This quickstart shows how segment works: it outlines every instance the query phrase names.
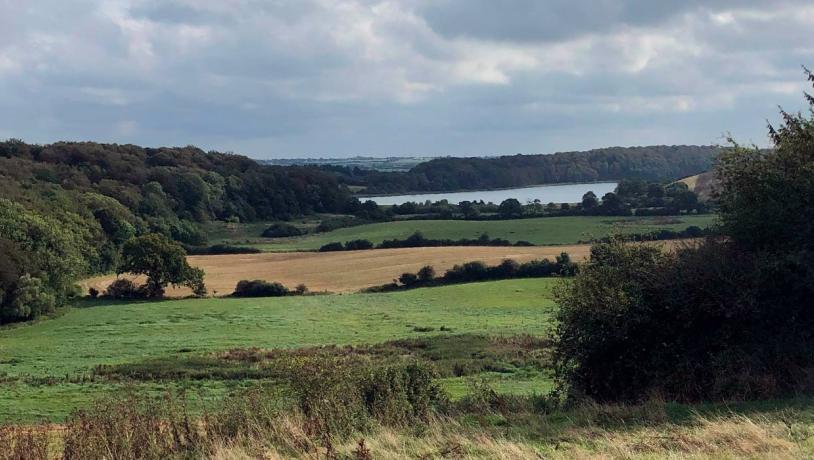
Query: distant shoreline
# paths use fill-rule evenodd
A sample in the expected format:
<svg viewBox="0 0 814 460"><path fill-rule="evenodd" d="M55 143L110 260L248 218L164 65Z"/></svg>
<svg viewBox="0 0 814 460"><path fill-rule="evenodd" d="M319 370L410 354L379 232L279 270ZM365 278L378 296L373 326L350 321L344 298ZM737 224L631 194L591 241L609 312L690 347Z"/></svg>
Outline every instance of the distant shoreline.
<svg viewBox="0 0 814 460"><path fill-rule="evenodd" d="M359 198L392 197L396 196L419 195L449 194L456 193L488 192L512 190L518 190L542 187L548 187L572 185L593 184L618 184L619 180L606 180L604 181L580 182L565 182L542 184L521 186L483 189L461 189L441 191L406 192L386 194L353 194L354 197Z"/></svg>

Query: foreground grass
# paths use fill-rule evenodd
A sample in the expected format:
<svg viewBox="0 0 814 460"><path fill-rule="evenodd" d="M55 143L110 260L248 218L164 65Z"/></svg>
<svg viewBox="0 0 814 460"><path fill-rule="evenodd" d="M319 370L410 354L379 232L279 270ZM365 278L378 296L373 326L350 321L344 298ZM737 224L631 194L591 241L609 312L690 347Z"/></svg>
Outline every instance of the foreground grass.
<svg viewBox="0 0 814 460"><path fill-rule="evenodd" d="M111 303L100 302L84 304L55 319L0 331L0 419L59 419L97 394L117 391L125 385L106 382L85 382L96 365L133 363L153 358L193 355L242 347L293 348L317 345L378 343L393 339L470 333L489 334L546 333L555 307L551 294L555 279L528 279L451 286L386 294L378 294L250 299L195 299L159 302ZM193 385L206 398L229 392L228 385L203 381ZM146 389L152 391L162 388L147 385Z"/></svg>
<svg viewBox="0 0 814 460"><path fill-rule="evenodd" d="M243 230L233 229L234 238L223 238L229 234L221 230L215 231L213 239L228 243L252 246L267 251L283 251L314 250L325 244L332 242L365 239L377 244L386 239L402 239L419 230L428 238L443 239L478 238L483 232L494 238L502 238L514 242L522 240L538 245L573 244L596 237L603 237L613 233L642 233L660 229L681 230L693 225L703 228L715 223L715 215L667 217L614 217L592 216L557 217L492 221L432 220L398 221L364 225L339 229L331 232L310 234L303 237L274 239L260 238L262 224L251 224Z"/></svg>

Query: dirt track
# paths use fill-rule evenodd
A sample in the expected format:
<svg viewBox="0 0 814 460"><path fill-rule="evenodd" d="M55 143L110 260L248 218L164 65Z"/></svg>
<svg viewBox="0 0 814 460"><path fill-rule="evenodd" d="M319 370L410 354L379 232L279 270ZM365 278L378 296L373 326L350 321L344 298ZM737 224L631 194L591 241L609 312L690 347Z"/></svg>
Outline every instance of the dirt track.
<svg viewBox="0 0 814 460"><path fill-rule="evenodd" d="M303 282L311 291L354 292L366 287L388 283L404 272L415 272L425 265L432 265L440 275L455 264L477 260L493 265L509 257L519 262L545 258L552 259L563 251L569 253L574 260L581 260L588 255L589 245L572 245L566 246L512 247L458 247L412 248L320 253L316 252L270 253L239 255L189 256L189 264L202 268L206 273L205 281L210 293L220 296L230 294L240 279L260 279L280 282L291 288ZM116 276L105 276L91 279L81 283L85 288L94 287L102 292ZM190 295L189 289L169 289L166 295L175 297Z"/></svg>

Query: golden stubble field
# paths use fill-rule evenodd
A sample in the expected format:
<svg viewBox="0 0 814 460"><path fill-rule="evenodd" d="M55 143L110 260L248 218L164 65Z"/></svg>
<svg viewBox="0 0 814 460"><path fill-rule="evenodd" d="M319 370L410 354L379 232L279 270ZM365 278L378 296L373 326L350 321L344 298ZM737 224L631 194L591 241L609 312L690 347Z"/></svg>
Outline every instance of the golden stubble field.
<svg viewBox="0 0 814 460"><path fill-rule="evenodd" d="M511 247L446 247L383 249L361 251L269 253L233 255L189 256L189 264L202 268L206 274L205 280L210 294L221 296L231 294L238 281L245 279L258 279L280 282L292 289L302 282L312 291L327 291L335 293L354 292L367 287L388 283L404 272L415 272L425 265L432 265L439 275L456 264L478 260L490 265L495 265L508 258L521 262L545 258L553 259L562 252L567 252L575 260L583 260L589 253L590 245L571 245L565 246ZM81 284L86 288L94 287L101 292L115 279L115 274L87 280ZM167 296L180 297L192 294L187 288L167 290Z"/></svg>

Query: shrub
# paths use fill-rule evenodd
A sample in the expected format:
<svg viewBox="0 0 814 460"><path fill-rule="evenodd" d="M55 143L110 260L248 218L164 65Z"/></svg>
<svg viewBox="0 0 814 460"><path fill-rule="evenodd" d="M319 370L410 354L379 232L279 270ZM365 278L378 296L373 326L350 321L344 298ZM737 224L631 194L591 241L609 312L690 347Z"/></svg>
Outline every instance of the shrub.
<svg viewBox="0 0 814 460"><path fill-rule="evenodd" d="M268 238L276 238L287 237L300 236L305 233L297 227L293 225L286 223L275 223L263 231L262 236Z"/></svg>
<svg viewBox="0 0 814 460"><path fill-rule="evenodd" d="M435 270L432 266L428 265L423 267L418 271L417 276L418 280L424 283L426 283L434 280L436 276Z"/></svg>
<svg viewBox="0 0 814 460"><path fill-rule="evenodd" d="M7 295L8 299L5 300L5 305L0 312L0 316L4 322L24 321L34 319L42 315L53 313L56 303L55 297L40 279L26 274L19 278L13 291Z"/></svg>
<svg viewBox="0 0 814 460"><path fill-rule="evenodd" d="M813 365L814 343L800 327L804 324L814 324L805 299L814 294L805 278L811 275L800 269L799 260L755 254L740 249L729 241L710 240L702 244L683 248L674 253L662 254L656 248L612 242L594 246L590 262L583 266L575 279L557 292L559 310L555 362L560 385L600 401L638 400L656 392L667 398L687 401L776 397L812 389L812 382L804 376Z"/></svg>
<svg viewBox="0 0 814 460"><path fill-rule="evenodd" d="M88 289L88 294L90 297L94 299L98 297L99 293L98 289L92 287Z"/></svg>
<svg viewBox="0 0 814 460"><path fill-rule="evenodd" d="M412 273L403 273L399 278L399 282L403 285L408 287L417 284L418 280L418 276L416 274Z"/></svg>
<svg viewBox="0 0 814 460"><path fill-rule="evenodd" d="M497 266L497 270L502 277L510 278L515 276L519 270L520 264L514 260L510 259L504 259L501 264Z"/></svg>
<svg viewBox="0 0 814 460"><path fill-rule="evenodd" d="M324 245L319 248L319 252L327 252L342 251L345 249L341 242L332 242Z"/></svg>
<svg viewBox="0 0 814 460"><path fill-rule="evenodd" d="M112 282L107 288L104 296L115 299L139 299L147 297L147 293L143 286L138 286L131 280L124 278L119 278Z"/></svg>
<svg viewBox="0 0 814 460"><path fill-rule="evenodd" d="M279 282L269 282L261 280L255 280L251 281L247 280L242 280L238 282L234 292L232 295L236 297L278 297L290 295L291 291Z"/></svg>
<svg viewBox="0 0 814 460"><path fill-rule="evenodd" d="M308 294L309 290L305 284L299 284L294 288L294 293L298 295L303 295Z"/></svg>
<svg viewBox="0 0 814 460"><path fill-rule="evenodd" d="M469 262L462 265L456 265L445 273L444 278L449 281L479 281L487 278L487 267L483 262L477 261Z"/></svg>
<svg viewBox="0 0 814 460"><path fill-rule="evenodd" d="M366 250L373 249L374 246L373 243L368 240L364 239L359 239L355 240L347 241L344 245L344 249L349 251L352 250Z"/></svg>

